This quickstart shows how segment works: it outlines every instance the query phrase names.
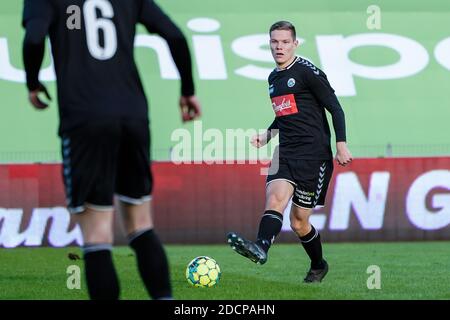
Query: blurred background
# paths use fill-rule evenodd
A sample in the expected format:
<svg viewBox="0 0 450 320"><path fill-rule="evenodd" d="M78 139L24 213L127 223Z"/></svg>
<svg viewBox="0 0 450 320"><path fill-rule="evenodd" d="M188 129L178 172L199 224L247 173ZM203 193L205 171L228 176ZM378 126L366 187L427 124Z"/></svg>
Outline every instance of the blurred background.
<svg viewBox="0 0 450 320"><path fill-rule="evenodd" d="M450 60L450 2L441 0L417 1L336 1L328 0L306 1L254 1L159 0L159 4L184 32L191 48L197 94L203 105L203 117L195 123L183 124L177 107L180 84L166 45L158 36L148 34L142 26L137 29L135 56L149 101L152 138L152 168L155 178L153 205L156 223L163 240L168 243L220 243L225 241L226 232L232 230L254 237L264 206L264 177L261 172L270 156L260 157L253 154L248 142L232 144L225 141L227 132L265 129L273 121L273 113L268 95L267 76L274 67L268 44L268 28L277 20L289 20L296 26L300 46L296 53L310 60L327 74L345 112L349 147L355 158L353 164L345 169L336 167L324 208L316 211L311 219L326 241L450 240ZM35 111L28 102L21 56L21 44L24 32L20 26L23 1L8 0L0 2L0 246L64 246L82 243L79 229L71 224L65 206L60 167L56 90L52 62L47 50L41 78L48 86L54 99L47 111ZM286 222L279 241L297 241ZM189 154L179 155L180 136L187 137ZM120 233L121 227L118 223L116 243L125 243ZM233 159L228 163L220 163L225 159Z"/></svg>

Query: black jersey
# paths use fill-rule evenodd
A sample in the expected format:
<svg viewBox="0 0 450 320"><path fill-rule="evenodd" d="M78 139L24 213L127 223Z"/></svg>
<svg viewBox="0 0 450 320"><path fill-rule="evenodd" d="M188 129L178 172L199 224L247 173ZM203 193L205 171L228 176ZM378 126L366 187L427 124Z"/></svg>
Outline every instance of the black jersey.
<svg viewBox="0 0 450 320"><path fill-rule="evenodd" d="M330 143L330 131L326 115L325 108L331 113L337 141L346 141L344 113L324 72L305 59L297 57L292 63L282 70L276 69L268 76L269 92L276 118L269 129L278 129L280 134L279 143L280 158L327 160L332 159L332 155Z"/></svg>
<svg viewBox="0 0 450 320"><path fill-rule="evenodd" d="M42 60L44 37L49 34L57 79L60 120L60 134L85 123L107 118L116 119L141 119L149 117L146 99L134 59L133 53L136 24L141 23L151 32L161 35L168 43L182 80L182 95L194 95L194 87L191 72L191 62L186 40L181 32L158 6L151 0L24 0L23 25L26 29L24 44L24 62L27 73L27 83L29 90L36 90L39 86L37 75ZM42 42L42 49L32 50Z"/></svg>

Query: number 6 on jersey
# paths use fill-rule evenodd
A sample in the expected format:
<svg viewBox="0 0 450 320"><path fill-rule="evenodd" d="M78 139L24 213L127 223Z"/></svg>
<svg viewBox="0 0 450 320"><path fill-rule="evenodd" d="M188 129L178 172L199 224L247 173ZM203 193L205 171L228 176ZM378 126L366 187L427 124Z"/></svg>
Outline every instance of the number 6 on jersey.
<svg viewBox="0 0 450 320"><path fill-rule="evenodd" d="M84 3L83 8L84 18L86 30L87 45L90 53L93 57L99 60L107 60L111 58L115 55L117 48L117 37L115 25L111 20L114 16L114 12L111 3L107 0L88 0ZM103 47L100 45L99 32L101 29L103 33ZM97 17L96 10L101 12L102 17Z"/></svg>

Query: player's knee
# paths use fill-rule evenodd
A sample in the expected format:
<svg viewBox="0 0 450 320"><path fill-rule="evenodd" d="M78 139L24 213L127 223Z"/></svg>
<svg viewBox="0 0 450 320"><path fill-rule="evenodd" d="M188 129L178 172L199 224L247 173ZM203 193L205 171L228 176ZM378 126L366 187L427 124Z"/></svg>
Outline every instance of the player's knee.
<svg viewBox="0 0 450 320"><path fill-rule="evenodd" d="M151 216L149 207L147 205L149 204L136 205L132 205L121 203L120 209L122 216L125 229L128 234L130 234L140 230L153 228L153 220Z"/></svg>
<svg viewBox="0 0 450 320"><path fill-rule="evenodd" d="M268 195L266 203L266 209L270 210L274 210L279 212L283 212L285 208L285 199L279 195L274 193L275 194L272 194Z"/></svg>
<svg viewBox="0 0 450 320"><path fill-rule="evenodd" d="M84 243L100 243L104 244L113 242L113 228L112 224L113 216L112 210L111 212L98 212L91 209L87 209L81 214L73 217L73 221L77 223L80 227L82 234Z"/></svg>
<svg viewBox="0 0 450 320"><path fill-rule="evenodd" d="M291 229L296 233L297 233L301 232L304 228L305 223L299 220L291 218L290 225Z"/></svg>
<svg viewBox="0 0 450 320"><path fill-rule="evenodd" d="M126 228L128 233L132 233L143 229L149 229L153 228L153 222L150 213L146 212L134 212L129 214L128 224L127 222L126 224Z"/></svg>
<svg viewBox="0 0 450 320"><path fill-rule="evenodd" d="M307 235L310 230L310 225L308 221L304 222L295 221L291 221L291 228L297 235L302 236Z"/></svg>
<svg viewBox="0 0 450 320"><path fill-rule="evenodd" d="M290 215L290 225L292 230L297 233L304 233L305 230L308 229L309 225L309 215L308 213L304 213L296 212L296 213Z"/></svg>
<svg viewBox="0 0 450 320"><path fill-rule="evenodd" d="M83 239L85 243L108 243L112 244L113 242L113 236L112 231L108 231L100 229L96 230L93 229L92 232L85 233L83 236Z"/></svg>

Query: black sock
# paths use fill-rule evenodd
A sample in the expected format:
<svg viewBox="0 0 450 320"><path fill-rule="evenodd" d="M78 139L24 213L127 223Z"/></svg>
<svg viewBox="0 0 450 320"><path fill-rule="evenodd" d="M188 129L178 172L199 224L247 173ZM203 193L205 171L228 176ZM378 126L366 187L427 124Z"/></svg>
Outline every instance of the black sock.
<svg viewBox="0 0 450 320"><path fill-rule="evenodd" d="M141 277L150 296L154 299L171 299L172 295L170 283L170 278L168 262L165 252L161 243L154 231L151 229L136 232L129 236L129 243L136 253L139 272Z"/></svg>
<svg viewBox="0 0 450 320"><path fill-rule="evenodd" d="M306 236L299 237L304 248L306 252L311 260L311 269L320 269L324 268L324 263L322 253L322 247L320 239L320 235L318 231L311 224L311 230Z"/></svg>
<svg viewBox="0 0 450 320"><path fill-rule="evenodd" d="M283 219L282 214L276 211L272 210L267 210L263 215L260 222L258 234L256 243L261 246L266 253L267 253L276 236L280 233L282 227Z"/></svg>
<svg viewBox="0 0 450 320"><path fill-rule="evenodd" d="M119 299L120 290L118 278L114 266L111 253L112 246L109 244L87 244L83 247L85 266L85 272L89 296L93 300L115 300Z"/></svg>

